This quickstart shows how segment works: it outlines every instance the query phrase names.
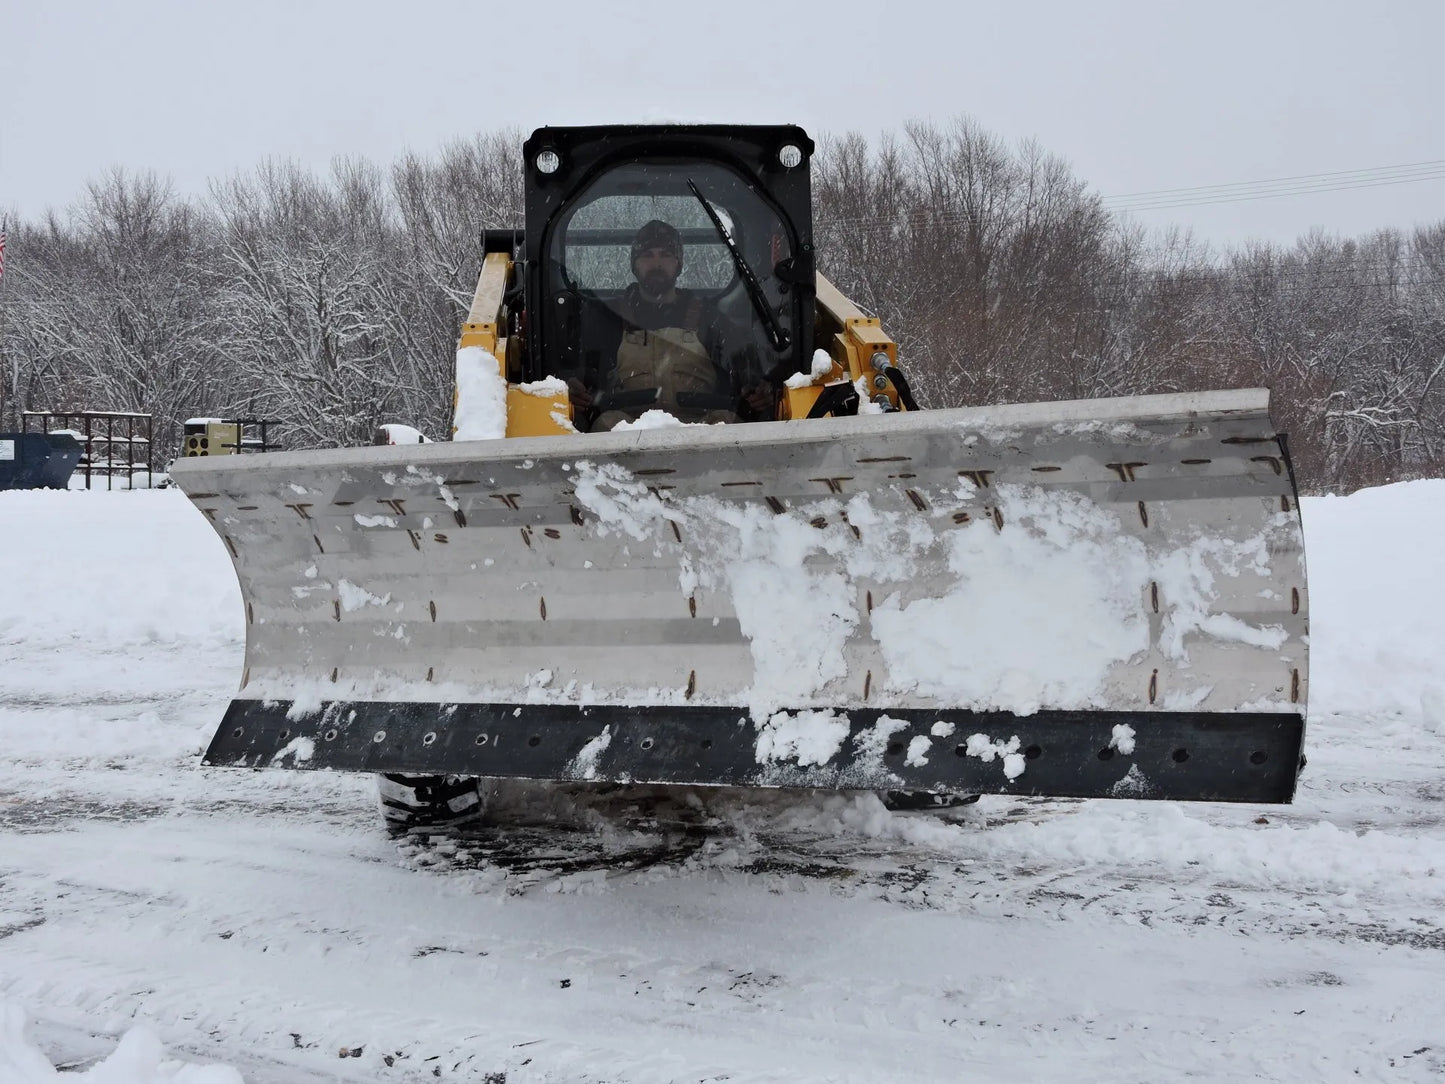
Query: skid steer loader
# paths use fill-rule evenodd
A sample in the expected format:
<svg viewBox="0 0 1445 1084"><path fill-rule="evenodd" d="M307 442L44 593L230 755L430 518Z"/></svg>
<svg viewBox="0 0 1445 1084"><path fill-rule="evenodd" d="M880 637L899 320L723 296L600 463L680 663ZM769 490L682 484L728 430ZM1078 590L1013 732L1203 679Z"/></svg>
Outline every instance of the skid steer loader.
<svg viewBox="0 0 1445 1084"><path fill-rule="evenodd" d="M1307 593L1297 496L1285 440L1270 423L1267 391L1247 390L918 411L889 336L814 269L807 133L793 126L543 127L525 143L525 229L484 234L482 269L459 345L454 441L178 461L172 476L225 540L243 590L247 638L242 684L205 756L208 764L365 771L382 775L400 817L460 814L475 805L475 778L872 790L922 795L1008 794L1289 802L1300 770L1307 689ZM687 328L638 325L632 313L640 261L674 257ZM621 360L679 333L689 354L687 381Z"/></svg>

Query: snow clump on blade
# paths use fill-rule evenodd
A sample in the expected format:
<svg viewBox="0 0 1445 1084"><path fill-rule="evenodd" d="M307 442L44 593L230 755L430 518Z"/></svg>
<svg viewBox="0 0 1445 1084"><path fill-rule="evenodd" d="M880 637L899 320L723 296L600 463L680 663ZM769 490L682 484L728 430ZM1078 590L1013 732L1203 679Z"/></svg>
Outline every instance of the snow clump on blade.
<svg viewBox="0 0 1445 1084"><path fill-rule="evenodd" d="M992 762L996 757L1002 760L1004 773L1007 779L1012 780L1023 774L1026 764L1025 757L1018 752L1021 744L1020 739L1016 735L1005 741L996 741L983 734L972 734L967 740L965 751L968 756L975 757L987 763Z"/></svg>
<svg viewBox="0 0 1445 1084"><path fill-rule="evenodd" d="M352 612L368 605L382 606L389 602L390 595L379 597L373 594L364 588L342 578L337 584L339 599L342 610Z"/></svg>
<svg viewBox="0 0 1445 1084"><path fill-rule="evenodd" d="M796 373L785 380L785 386L794 389L803 388L824 382L834 370L834 363L832 358L825 349L817 349L812 356L810 373Z"/></svg>
<svg viewBox="0 0 1445 1084"><path fill-rule="evenodd" d="M651 430L683 427L701 423L687 423L682 421L666 411L658 409L651 409L646 411L633 421L623 420L613 427L612 432L618 432L642 430Z"/></svg>
<svg viewBox="0 0 1445 1084"><path fill-rule="evenodd" d="M599 734L586 743L568 767L567 773L569 777L588 780L596 778L598 773L597 761L610 745L612 735L610 725L605 727Z"/></svg>
<svg viewBox="0 0 1445 1084"><path fill-rule="evenodd" d="M456 404L453 441L496 439L506 436L507 409L506 404L507 387L496 358L482 347L462 347L456 353Z"/></svg>
<svg viewBox="0 0 1445 1084"><path fill-rule="evenodd" d="M771 761L794 760L801 766L824 765L838 753L848 736L850 727L846 714L823 711L804 711L795 713L779 712L771 716L759 729L756 746L757 761L763 764Z"/></svg>
<svg viewBox="0 0 1445 1084"><path fill-rule="evenodd" d="M517 390L524 394L542 398L550 398L563 395L567 395L569 390L566 382L555 376L550 376L538 381L517 385Z"/></svg>
<svg viewBox="0 0 1445 1084"><path fill-rule="evenodd" d="M1096 700L1110 667L1148 649L1149 627L1137 603L1151 575L1143 543L1122 533L1116 516L1076 494L1039 492L1023 486L1000 485L996 496L1003 524L999 529L952 531L947 564L955 585L943 595L905 600L904 591L887 596L871 614L871 630L888 664L888 687L927 695L980 710L995 708L1030 715L1045 703L1056 708L1086 708ZM988 659L987 666L959 666L958 659Z"/></svg>

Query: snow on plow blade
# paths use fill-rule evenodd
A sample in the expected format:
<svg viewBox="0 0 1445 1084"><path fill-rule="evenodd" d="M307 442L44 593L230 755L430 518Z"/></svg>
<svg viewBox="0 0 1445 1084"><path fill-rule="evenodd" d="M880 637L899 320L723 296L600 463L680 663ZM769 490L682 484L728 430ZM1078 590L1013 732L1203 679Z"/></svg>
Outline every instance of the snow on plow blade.
<svg viewBox="0 0 1445 1084"><path fill-rule="evenodd" d="M1265 391L1238 391L752 424L178 461L172 475L227 543L246 599L247 643L243 683L206 755L213 764L589 780L1288 802L1300 764L1306 692L1307 600L1299 513L1286 448L1270 424Z"/></svg>

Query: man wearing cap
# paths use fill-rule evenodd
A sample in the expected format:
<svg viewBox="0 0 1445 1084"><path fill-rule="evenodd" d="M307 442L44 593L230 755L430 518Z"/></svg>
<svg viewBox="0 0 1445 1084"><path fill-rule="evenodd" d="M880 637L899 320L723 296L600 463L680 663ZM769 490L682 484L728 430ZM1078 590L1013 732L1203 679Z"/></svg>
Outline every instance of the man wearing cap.
<svg viewBox="0 0 1445 1084"><path fill-rule="evenodd" d="M591 425L592 431L608 430L651 409L661 409L685 422L739 422L740 413L761 418L772 412L772 392L762 383L739 391L740 366L728 338L737 339L715 306L691 291L676 285L684 264L681 236L672 225L654 218L639 229L631 245L631 269L636 280L612 306L622 322L615 330L616 346L605 351L610 358L615 352L615 365L599 377L600 393L594 398L579 381L572 382L573 402L580 417L595 409L600 412Z"/></svg>

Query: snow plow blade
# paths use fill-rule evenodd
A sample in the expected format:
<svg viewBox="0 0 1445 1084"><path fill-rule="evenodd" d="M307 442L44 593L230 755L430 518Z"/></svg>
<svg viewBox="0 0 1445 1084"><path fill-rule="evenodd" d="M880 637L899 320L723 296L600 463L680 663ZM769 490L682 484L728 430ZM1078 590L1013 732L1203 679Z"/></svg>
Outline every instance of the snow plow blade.
<svg viewBox="0 0 1445 1084"><path fill-rule="evenodd" d="M1269 422L1267 392L1251 390L538 438L178 461L172 475L225 540L246 602L247 646L242 685L205 757L212 764L602 781L1289 802L1300 766L1307 687L1307 599L1299 512L1286 446Z"/></svg>

